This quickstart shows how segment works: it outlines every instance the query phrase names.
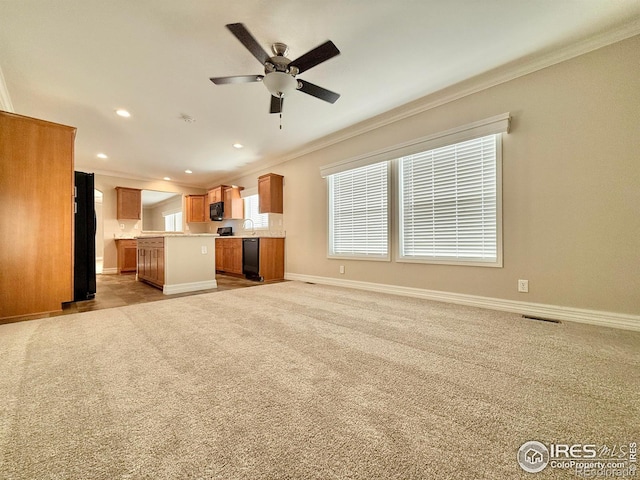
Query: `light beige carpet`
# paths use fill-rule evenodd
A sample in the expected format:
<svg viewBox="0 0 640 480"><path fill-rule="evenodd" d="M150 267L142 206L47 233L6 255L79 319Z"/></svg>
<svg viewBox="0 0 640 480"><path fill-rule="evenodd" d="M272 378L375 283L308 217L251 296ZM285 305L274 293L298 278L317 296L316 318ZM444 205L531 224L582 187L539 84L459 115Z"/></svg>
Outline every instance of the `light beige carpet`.
<svg viewBox="0 0 640 480"><path fill-rule="evenodd" d="M517 449L526 441L612 444L640 440L640 333L570 323L554 324L525 320L516 315L388 295L290 282L0 326L0 479L515 479L575 478L570 472L547 469L537 474L524 473L516 462Z"/></svg>

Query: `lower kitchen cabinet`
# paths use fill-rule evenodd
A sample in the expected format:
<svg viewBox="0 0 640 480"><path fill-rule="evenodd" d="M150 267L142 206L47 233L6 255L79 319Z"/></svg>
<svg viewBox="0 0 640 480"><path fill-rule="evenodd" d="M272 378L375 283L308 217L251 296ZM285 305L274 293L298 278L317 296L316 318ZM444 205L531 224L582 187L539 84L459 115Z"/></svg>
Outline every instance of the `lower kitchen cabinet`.
<svg viewBox="0 0 640 480"><path fill-rule="evenodd" d="M164 239L159 237L145 239L139 238L137 241L137 246L138 258L137 265L138 279L152 284L158 287L163 287L165 274L164 269Z"/></svg>
<svg viewBox="0 0 640 480"><path fill-rule="evenodd" d="M216 270L221 272L233 274L242 275L242 238L230 238L218 237L216 240Z"/></svg>
<svg viewBox="0 0 640 480"><path fill-rule="evenodd" d="M258 237L251 237L250 240L254 241L258 244L257 251L258 277L264 281L280 280L284 279L284 238ZM245 274L243 266L246 262L243 256L243 238L217 237L215 250L216 258L216 271L227 274L241 275ZM252 276L248 274L247 278L255 276L255 266L250 271L254 272ZM255 257L251 260L249 262L255 262ZM253 254L255 256L255 249Z"/></svg>
<svg viewBox="0 0 640 480"><path fill-rule="evenodd" d="M117 270L118 274L132 272L136 272L137 264L137 240L133 239L117 239L115 240L117 247Z"/></svg>
<svg viewBox="0 0 640 480"><path fill-rule="evenodd" d="M272 238L267 237L260 238L259 253L259 274L264 281L279 280L284 279L284 238Z"/></svg>

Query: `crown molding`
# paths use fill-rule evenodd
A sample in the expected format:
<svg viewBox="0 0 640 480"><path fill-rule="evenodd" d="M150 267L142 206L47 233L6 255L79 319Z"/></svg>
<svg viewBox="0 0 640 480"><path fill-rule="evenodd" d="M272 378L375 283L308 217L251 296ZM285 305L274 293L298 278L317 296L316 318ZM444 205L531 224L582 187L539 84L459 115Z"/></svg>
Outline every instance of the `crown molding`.
<svg viewBox="0 0 640 480"><path fill-rule="evenodd" d="M419 114L454 101L574 58L627 39L640 34L640 17L620 26L563 47L525 57L458 83L386 112L310 143L281 157L266 159L260 166L256 164L242 171L236 171L235 178L272 167L303 156L399 121Z"/></svg>
<svg viewBox="0 0 640 480"><path fill-rule="evenodd" d="M15 113L10 97L9 93L2 70L0 65L0 110L6 111L8 112Z"/></svg>
<svg viewBox="0 0 640 480"><path fill-rule="evenodd" d="M271 168L377 129L504 83L624 40L640 34L640 18L636 18L627 23L565 46L530 55L427 95L419 99L388 111L307 144L282 156L264 158L242 168L237 169L225 176L217 177L212 184L232 182L242 177L266 171Z"/></svg>

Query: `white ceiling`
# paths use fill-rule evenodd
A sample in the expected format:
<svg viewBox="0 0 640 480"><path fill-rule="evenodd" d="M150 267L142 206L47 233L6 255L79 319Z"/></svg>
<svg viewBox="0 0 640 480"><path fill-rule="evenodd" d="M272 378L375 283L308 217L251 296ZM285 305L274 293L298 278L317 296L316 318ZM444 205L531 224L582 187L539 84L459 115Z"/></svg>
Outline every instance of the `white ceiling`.
<svg viewBox="0 0 640 480"><path fill-rule="evenodd" d="M219 180L299 151L321 138L479 74L523 58L532 58L632 24L640 19L640 0L325 0L312 2L307 0L55 0L0 0L0 64L14 112L77 127L76 169L152 179L168 176L178 183L206 187ZM261 83L215 86L209 77L264 73L261 65L226 28L225 24L243 22L267 52L275 41L290 45L289 58L294 59L330 38L342 54L299 75L304 79L342 95L333 106L299 91L285 101L281 131L278 115L269 114L269 93ZM113 113L118 108L126 108L133 116L124 120ZM190 124L179 118L184 113L196 119ZM241 151L231 147L236 141L246 145ZM110 156L106 161L95 157L100 151Z"/></svg>

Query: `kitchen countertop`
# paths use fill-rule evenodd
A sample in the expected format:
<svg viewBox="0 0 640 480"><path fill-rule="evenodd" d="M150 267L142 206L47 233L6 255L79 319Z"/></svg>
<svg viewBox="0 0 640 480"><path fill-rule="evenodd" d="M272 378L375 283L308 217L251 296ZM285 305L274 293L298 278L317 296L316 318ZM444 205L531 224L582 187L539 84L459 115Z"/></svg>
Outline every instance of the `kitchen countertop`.
<svg viewBox="0 0 640 480"><path fill-rule="evenodd" d="M196 233L192 234L178 233L162 233L148 233L136 235L130 235L114 236L115 240L134 240L140 238L175 237L209 237L232 238L285 238L285 235L256 234L257 235L242 235L220 236L219 234L209 233Z"/></svg>
<svg viewBox="0 0 640 480"><path fill-rule="evenodd" d="M133 238L138 238L142 239L146 238L169 237L183 237L187 238L192 237L219 237L219 234L207 233L187 234L181 233L151 233L147 234L142 234Z"/></svg>
<svg viewBox="0 0 640 480"><path fill-rule="evenodd" d="M221 238L285 238L285 236L283 235L273 235L257 234L255 235L237 235L225 236L221 236Z"/></svg>

